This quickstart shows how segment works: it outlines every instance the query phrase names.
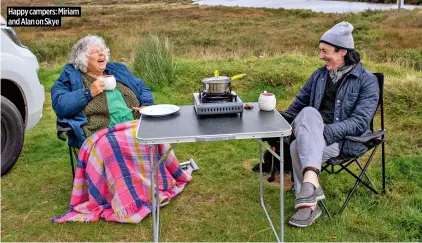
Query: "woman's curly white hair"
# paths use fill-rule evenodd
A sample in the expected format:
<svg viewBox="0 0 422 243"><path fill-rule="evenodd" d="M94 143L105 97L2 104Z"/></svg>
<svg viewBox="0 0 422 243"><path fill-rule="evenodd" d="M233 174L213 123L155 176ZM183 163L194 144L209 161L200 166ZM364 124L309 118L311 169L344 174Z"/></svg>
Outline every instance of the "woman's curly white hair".
<svg viewBox="0 0 422 243"><path fill-rule="evenodd" d="M73 46L70 54L69 55L69 63L73 65L75 69L79 69L81 72L86 73L87 71L88 61L88 57L90 54L90 48L94 45L98 45L105 50L105 53L106 61L108 61L110 57L110 51L106 46L104 40L100 37L93 35L89 35L82 38Z"/></svg>

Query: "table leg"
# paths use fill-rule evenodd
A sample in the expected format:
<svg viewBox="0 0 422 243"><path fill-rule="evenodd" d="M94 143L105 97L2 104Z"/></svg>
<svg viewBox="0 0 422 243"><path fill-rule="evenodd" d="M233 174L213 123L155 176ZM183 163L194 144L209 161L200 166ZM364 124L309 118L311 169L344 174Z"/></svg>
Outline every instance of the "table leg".
<svg viewBox="0 0 422 243"><path fill-rule="evenodd" d="M160 213L160 207L159 188L159 177L160 163L161 163L159 159L158 160L159 155L158 150L158 145L155 145L155 149L157 157L157 168L155 168L155 176L156 184L155 182L156 194L155 192L157 209L156 224L156 229L154 238L158 240L157 241L158 243L159 235L159 231Z"/></svg>
<svg viewBox="0 0 422 243"><path fill-rule="evenodd" d="M151 196L152 212L152 216L153 234L153 240L154 242L158 242L158 236L156 233L158 230L157 226L156 217L157 217L155 209L156 207L156 199L154 195L155 188L154 187L154 166L153 159L154 161L153 150L153 146L151 145L149 145L150 157L150 179L151 185L150 190Z"/></svg>
<svg viewBox="0 0 422 243"><path fill-rule="evenodd" d="M158 242L159 238L159 231L160 211L159 188L159 166L173 149L175 148L176 144L171 144L167 151L162 155L159 160L159 154L158 145L148 145L150 152L150 180L151 182L150 193L152 208L152 214L153 234L153 238L154 242ZM154 166L153 146L156 152L156 163ZM155 179L154 177L154 170L155 171ZM154 184L154 179L156 180Z"/></svg>
<svg viewBox="0 0 422 243"><path fill-rule="evenodd" d="M269 222L275 236L277 240L277 242L281 242L275 229L271 219L267 211L264 200L263 193L263 181L262 162L262 143L263 143L261 139L258 139L259 145L259 157L260 181L260 202L263 209ZM282 195L280 195L280 208L282 211L283 207L283 204ZM283 220L281 217L281 237L283 237ZM282 180L283 175L280 175L280 180ZM280 190L283 192L283 189ZM282 240L284 239L282 238L281 238Z"/></svg>
<svg viewBox="0 0 422 243"><path fill-rule="evenodd" d="M283 225L284 221L284 154L283 137L280 137L280 183L280 238L281 242L284 242L284 229Z"/></svg>

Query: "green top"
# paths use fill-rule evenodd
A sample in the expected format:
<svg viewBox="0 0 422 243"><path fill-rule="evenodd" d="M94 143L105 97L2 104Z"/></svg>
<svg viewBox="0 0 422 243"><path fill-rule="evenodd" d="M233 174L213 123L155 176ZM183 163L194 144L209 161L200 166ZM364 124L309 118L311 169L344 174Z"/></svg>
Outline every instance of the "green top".
<svg viewBox="0 0 422 243"><path fill-rule="evenodd" d="M112 90L107 90L105 91L107 98L107 102L108 108L110 115L110 123L109 121L108 127L114 126L114 125L122 123L129 121L134 120L133 110L128 107L121 92L116 88Z"/></svg>
<svg viewBox="0 0 422 243"><path fill-rule="evenodd" d="M87 138L97 131L98 131L119 123L128 121L139 118L140 114L139 112L135 112L130 109L133 107L139 107L140 103L137 98L134 92L118 80L117 79L116 89L110 93L106 91L99 94L89 101L83 111L87 117L88 121L87 124L83 125L82 127ZM85 74L83 76L83 83L85 88L89 88L94 81L96 79ZM132 116L128 116L130 110Z"/></svg>

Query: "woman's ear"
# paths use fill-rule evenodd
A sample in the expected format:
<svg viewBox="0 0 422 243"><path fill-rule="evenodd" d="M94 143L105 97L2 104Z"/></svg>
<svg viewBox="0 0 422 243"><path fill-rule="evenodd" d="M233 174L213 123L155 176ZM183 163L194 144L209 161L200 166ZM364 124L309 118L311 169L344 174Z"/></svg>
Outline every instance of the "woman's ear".
<svg viewBox="0 0 422 243"><path fill-rule="evenodd" d="M340 51L339 51L342 57L344 57L347 53L348 51L344 49L340 49Z"/></svg>

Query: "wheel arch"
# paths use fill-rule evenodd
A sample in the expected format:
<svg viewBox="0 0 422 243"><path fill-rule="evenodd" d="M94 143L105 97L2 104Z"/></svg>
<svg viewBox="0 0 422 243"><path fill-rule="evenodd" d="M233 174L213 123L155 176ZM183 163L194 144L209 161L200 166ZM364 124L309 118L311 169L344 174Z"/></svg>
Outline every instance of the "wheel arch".
<svg viewBox="0 0 422 243"><path fill-rule="evenodd" d="M1 79L1 95L11 101L17 108L18 109L23 121L24 121L24 127L26 127L27 121L27 102L22 89L17 83L8 79Z"/></svg>

